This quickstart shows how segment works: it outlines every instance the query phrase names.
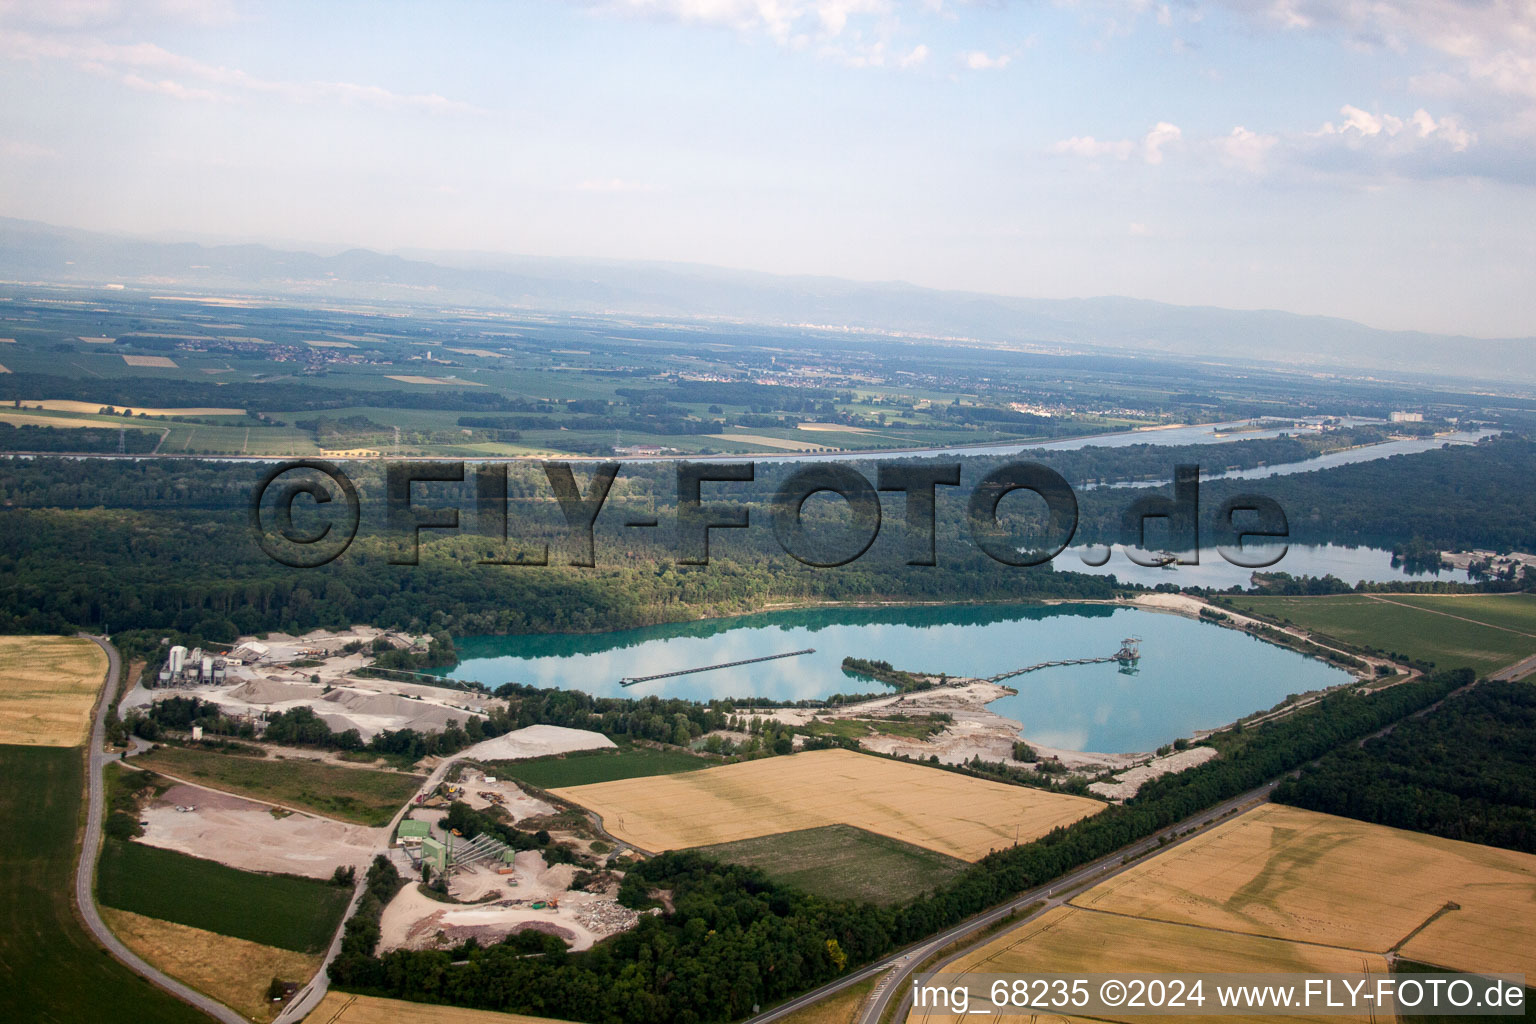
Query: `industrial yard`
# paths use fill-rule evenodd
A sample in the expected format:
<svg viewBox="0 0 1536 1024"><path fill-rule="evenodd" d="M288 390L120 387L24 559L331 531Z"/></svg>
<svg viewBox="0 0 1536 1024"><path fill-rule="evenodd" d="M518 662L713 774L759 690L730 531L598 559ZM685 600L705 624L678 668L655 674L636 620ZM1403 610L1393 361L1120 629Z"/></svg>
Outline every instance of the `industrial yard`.
<svg viewBox="0 0 1536 1024"><path fill-rule="evenodd" d="M452 721L462 726L472 717L483 717L496 700L480 692L365 675L375 645L407 650L421 647L421 639L360 627L341 632L314 632L298 637L270 633L263 639L243 637L224 652L173 645L156 677L133 687L123 699L124 712L173 696L194 697L217 704L231 719L260 727L267 716L301 707L310 709L334 732L356 731L364 742L384 730L442 731Z"/></svg>
<svg viewBox="0 0 1536 1024"><path fill-rule="evenodd" d="M603 938L633 926L639 914L618 904L611 894L604 895L571 890L570 883L576 869L571 865L548 866L538 851L526 851L516 854L515 863L497 868L482 865L451 873L449 887L453 904L425 895L416 884L405 886L385 910L381 923L381 951L399 948L452 948L472 937L484 944L492 944L511 934L531 930L560 937L573 950L587 949Z"/></svg>

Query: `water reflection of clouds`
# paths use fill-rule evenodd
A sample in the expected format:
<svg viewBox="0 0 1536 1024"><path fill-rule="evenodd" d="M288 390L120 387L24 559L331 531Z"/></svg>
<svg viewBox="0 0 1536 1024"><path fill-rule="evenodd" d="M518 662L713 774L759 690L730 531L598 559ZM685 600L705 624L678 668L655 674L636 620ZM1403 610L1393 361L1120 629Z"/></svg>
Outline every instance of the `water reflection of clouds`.
<svg viewBox="0 0 1536 1024"><path fill-rule="evenodd" d="M1053 668L1010 680L1020 694L994 703L991 709L1023 723L1026 737L1056 747L1116 752L1149 750L1196 729L1215 726L1274 703L1288 693L1330 685L1344 679L1340 672L1241 634L1188 619L1123 608L1061 606L1049 609L1008 609L971 623L948 621L960 615L956 609L904 609L908 622L868 621L868 612L849 609L847 620L818 626L755 621L705 636L662 636L594 651L588 635L571 654L520 657L515 654L466 660L453 674L494 685L509 681L637 698L652 696L698 699L756 696L788 701L824 697L834 693L886 692L877 682L847 676L840 667L844 656L885 659L898 667L983 677L1045 660L1108 655L1127 634L1143 636L1143 660L1136 676L1123 675L1113 663ZM811 646L817 653L620 688L618 679L758 657ZM507 638L507 650L520 650L517 638ZM484 651L492 641L476 641Z"/></svg>

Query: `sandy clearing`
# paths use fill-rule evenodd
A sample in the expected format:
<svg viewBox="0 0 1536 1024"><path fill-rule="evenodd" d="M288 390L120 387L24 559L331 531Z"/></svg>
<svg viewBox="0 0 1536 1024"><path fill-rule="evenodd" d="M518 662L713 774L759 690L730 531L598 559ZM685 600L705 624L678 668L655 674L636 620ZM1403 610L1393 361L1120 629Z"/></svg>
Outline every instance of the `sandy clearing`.
<svg viewBox="0 0 1536 1024"><path fill-rule="evenodd" d="M464 772L456 782L465 790L459 798L475 809L482 810L494 805L503 808L512 818L514 822L530 817L557 814L559 808L529 795L513 781L497 775L493 769L489 774L496 782L486 783L487 773L469 769ZM501 799L495 800L485 797L484 793L493 793Z"/></svg>
<svg viewBox="0 0 1536 1024"><path fill-rule="evenodd" d="M0 636L0 744L75 747L85 742L88 733L90 713L104 681L108 663L105 653L90 640L52 636Z"/></svg>
<svg viewBox="0 0 1536 1024"><path fill-rule="evenodd" d="M1089 785L1089 790L1109 799L1123 801L1135 795L1144 783L1167 774L1180 772L1205 762L1218 756L1218 752L1214 747L1196 746L1160 757L1115 775L1113 783L1096 782Z"/></svg>
<svg viewBox="0 0 1536 1024"><path fill-rule="evenodd" d="M405 1019L420 1024L567 1024L556 1019L428 1004L344 993L331 989L307 1018L317 1024L398 1024Z"/></svg>
<svg viewBox="0 0 1536 1024"><path fill-rule="evenodd" d="M966 860L976 860L990 851L1037 838L1056 828L1096 813L1105 806L1097 800L992 782L925 766L835 749L741 762L674 775L632 779L551 790L555 795L601 814L605 831L641 849L656 851L702 846L833 824L851 825Z"/></svg>
<svg viewBox="0 0 1536 1024"><path fill-rule="evenodd" d="M304 985L316 972L322 957L289 951L104 906L98 909L107 924L126 946L162 970L258 1022L271 1021L276 1015L273 1004L265 998L268 985L274 977Z"/></svg>
<svg viewBox="0 0 1536 1024"><path fill-rule="evenodd" d="M141 812L141 820L148 823L140 842L216 861L239 869L329 878L339 864L365 868L375 850L387 844L386 831L301 813L274 816L271 805L187 784L176 784ZM196 808L188 812L177 811L178 805Z"/></svg>
<svg viewBox="0 0 1536 1024"><path fill-rule="evenodd" d="M193 696L218 704L226 713L251 718L263 712L282 711L301 706L310 708L336 732L355 728L365 741L380 731L408 728L440 732L451 720L463 725L472 717L485 717L485 708L497 699L446 688L381 680L352 680L335 670L328 674L333 682L309 683L311 672L327 677L323 670L281 670L269 672L236 667L230 673L235 685L185 687L148 691L135 690L124 702L124 707L137 705L146 697L154 701L178 695ZM367 656L359 654L339 661L355 660L360 664Z"/></svg>
<svg viewBox="0 0 1536 1024"><path fill-rule="evenodd" d="M443 378L414 375L385 375L390 379L409 384L429 385L474 386L478 387L486 386L480 383L456 378Z"/></svg>
<svg viewBox="0 0 1536 1024"><path fill-rule="evenodd" d="M462 759L482 761L518 760L582 750L613 748L617 745L609 738L598 732L547 725L535 725L507 733L471 746L456 756Z"/></svg>
<svg viewBox="0 0 1536 1024"><path fill-rule="evenodd" d="M124 354L122 357L127 365L135 367L178 368L178 364L170 357L147 355L132 355Z"/></svg>
<svg viewBox="0 0 1536 1024"><path fill-rule="evenodd" d="M380 952L400 948L448 948L474 936L487 945L522 930L536 930L558 936L574 950L588 949L600 939L633 926L639 915L621 906L611 897L569 890L569 883L576 870L572 865L547 866L539 851L523 851L516 855L513 875L501 875L485 865L450 873L450 892L461 901L495 896L486 902L450 904L423 895L416 884L406 885L386 907L381 922ZM552 898L559 901L558 909L533 909L531 903Z"/></svg>

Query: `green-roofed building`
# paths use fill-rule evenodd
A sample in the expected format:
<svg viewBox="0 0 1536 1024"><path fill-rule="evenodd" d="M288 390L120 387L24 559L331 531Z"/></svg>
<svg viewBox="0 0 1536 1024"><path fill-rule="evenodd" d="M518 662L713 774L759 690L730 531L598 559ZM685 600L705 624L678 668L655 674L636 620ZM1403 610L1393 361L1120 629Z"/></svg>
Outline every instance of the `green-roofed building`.
<svg viewBox="0 0 1536 1024"><path fill-rule="evenodd" d="M428 822L411 819L403 819L399 825L396 835L397 844L402 846L413 845L418 845L430 836L430 826Z"/></svg>

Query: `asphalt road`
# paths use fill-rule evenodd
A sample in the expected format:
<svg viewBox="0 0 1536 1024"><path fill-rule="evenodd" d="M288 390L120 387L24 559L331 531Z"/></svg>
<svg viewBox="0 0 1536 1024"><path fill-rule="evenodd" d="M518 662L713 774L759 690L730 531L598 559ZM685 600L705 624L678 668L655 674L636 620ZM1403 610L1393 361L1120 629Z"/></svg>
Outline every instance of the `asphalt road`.
<svg viewBox="0 0 1536 1024"><path fill-rule="evenodd" d="M361 872L350 903L328 950L324 961L308 986L301 990L279 1016L275 1019L274 1024L296 1024L315 1008L328 991L328 968L340 951L345 924L355 912L364 890L366 872ZM464 755L458 754L444 759L433 771L418 791L422 795L429 794L437 788L452 765ZM375 851L377 855L389 856L389 845L401 820L416 803L414 796L398 810L386 828L384 847Z"/></svg>
<svg viewBox="0 0 1536 1024"><path fill-rule="evenodd" d="M214 1018L227 1024L248 1024L245 1018L222 1004L186 986L148 964L122 944L101 919L93 895L96 860L101 843L104 814L104 787L103 772L107 762L118 759L118 754L104 752L105 728L111 705L111 690L117 683L121 666L118 651L103 637L87 636L105 651L109 659L107 682L99 699L89 742L89 750L86 828L76 873L75 895L82 919L95 938L117 959L134 972Z"/></svg>
<svg viewBox="0 0 1536 1024"><path fill-rule="evenodd" d="M1158 847L1158 838L1216 822L1229 811L1266 801L1277 781L1239 795L1102 858L1046 885L1028 891L1006 903L969 919L942 933L925 939L885 959L749 1018L746 1024L768 1024L872 976L884 973L858 1019L859 1024L876 1024L894 1000L899 1008L894 1021L904 1021L910 998L909 979L918 964L946 945L977 933L1008 914L1037 902L1044 902L1043 911L1066 901L1079 886L1110 878L1140 862L1135 856ZM1165 849L1185 841L1172 838ZM943 963L965 954L963 949ZM1122 857L1132 856L1131 863L1122 863ZM942 962L928 969L939 970Z"/></svg>

